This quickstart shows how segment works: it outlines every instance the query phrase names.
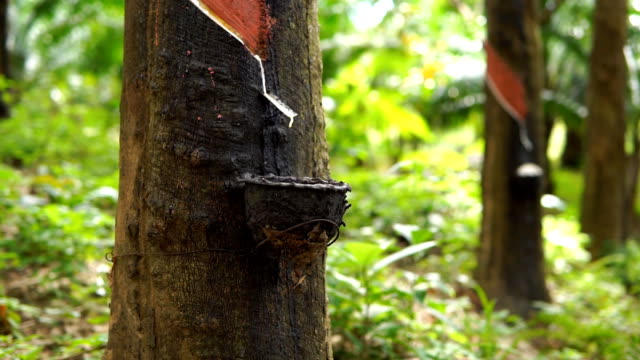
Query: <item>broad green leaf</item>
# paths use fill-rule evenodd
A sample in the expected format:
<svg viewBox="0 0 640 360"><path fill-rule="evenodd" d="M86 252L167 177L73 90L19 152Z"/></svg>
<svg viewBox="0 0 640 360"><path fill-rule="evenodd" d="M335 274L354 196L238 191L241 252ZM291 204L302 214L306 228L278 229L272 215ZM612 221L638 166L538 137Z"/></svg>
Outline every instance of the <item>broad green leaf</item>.
<svg viewBox="0 0 640 360"><path fill-rule="evenodd" d="M424 251L425 251L437 245L435 241L430 241L424 243L413 245L406 248L384 258L374 264L370 269L370 273L373 274L387 267L391 264L397 261Z"/></svg>

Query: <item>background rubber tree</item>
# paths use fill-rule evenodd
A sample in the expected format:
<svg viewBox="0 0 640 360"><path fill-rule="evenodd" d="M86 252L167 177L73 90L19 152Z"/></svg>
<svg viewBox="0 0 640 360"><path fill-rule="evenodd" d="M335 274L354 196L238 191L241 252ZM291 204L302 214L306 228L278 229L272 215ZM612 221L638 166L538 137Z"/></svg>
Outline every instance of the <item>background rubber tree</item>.
<svg viewBox="0 0 640 360"><path fill-rule="evenodd" d="M582 146L582 127L586 112L584 97L586 90L588 67L588 58L587 49L591 40L590 27L590 18L593 8L592 4L583 2L570 2L549 0L545 2L539 18L541 29L545 69L545 86L542 96L543 105L546 122L553 123L560 120L565 126L566 139L561 161L563 167L576 168L581 166L583 153ZM478 113L484 109L485 101L484 76L455 77L452 82L438 88L430 98L425 108L425 113L429 113L431 121L449 126L465 123L471 113ZM545 138L549 136L548 123L545 127ZM552 186L545 189L552 190Z"/></svg>
<svg viewBox="0 0 640 360"><path fill-rule="evenodd" d="M585 151L583 144L586 118L588 114L586 100L590 61L589 50L593 41L593 21L594 5L590 2L572 2L549 0L544 4L540 18L542 26L541 30L544 47L546 79L543 100L545 117L564 137L563 150L555 169L574 171L582 169L584 161ZM640 69L637 63L638 48L636 44L640 34L635 27L629 27L628 32L630 40L625 49L629 72L628 81L629 91L625 93L626 99L626 142L625 203L623 233L625 238L638 233L638 218L635 204L640 156L638 136L638 123L640 111L639 83ZM485 101L483 79L479 78L460 78L439 89L431 99L428 108L431 114L444 124L456 124L467 118L470 113L480 111ZM634 7L629 15L634 17L638 12ZM581 187L577 186L575 191L582 192ZM547 137L551 128L547 128ZM564 196L570 194L558 194Z"/></svg>
<svg viewBox="0 0 640 360"><path fill-rule="evenodd" d="M581 160L582 152L581 143L582 137L579 131L585 111L582 104L586 81L580 81L579 74L587 72L588 60L581 46L585 39L576 39L572 34L576 32L587 32L589 24L581 19L573 19L574 14L591 14L591 4L567 4L563 1L548 0L544 2L539 17L541 28L544 63L544 90L542 94L545 127L544 138L545 155L553 125L556 119L563 121L567 127L566 135L567 139L563 160L567 158L569 162L575 158ZM446 86L440 87L429 100L426 111L432 119L446 126L457 125L466 121L471 113L479 113L484 107L485 101L484 76L457 77ZM545 161L545 184L543 188L545 193L554 193L551 163ZM579 64L575 63L577 54ZM464 17L464 13L461 11L460 17Z"/></svg>
<svg viewBox="0 0 640 360"><path fill-rule="evenodd" d="M586 127L586 145L585 182L581 218L582 230L591 235L592 241L590 250L593 257L598 258L609 252L615 244L623 242L625 214L625 131L626 127L625 114L625 100L627 88L627 69L624 51L628 28L628 8L627 0L598 0L594 11L594 35L590 63L589 83L587 97L587 104L589 111Z"/></svg>
<svg viewBox="0 0 640 360"><path fill-rule="evenodd" d="M289 119L271 105L261 93L260 65L245 47L188 2L135 0L125 2L125 50L121 129L121 173L114 256L110 330L106 359L242 358L247 359L331 359L326 302L323 252L295 284L278 256L268 258L245 251L255 245L246 226L247 219L239 177L246 173L320 177L328 177L328 159L321 104L321 65L316 0L275 0L265 2L272 18L270 47L265 64L268 84L276 84L274 92L299 114L292 128L288 128ZM200 249L226 249L173 256L153 256L157 253L189 252Z"/></svg>
<svg viewBox="0 0 640 360"><path fill-rule="evenodd" d="M482 175L483 209L481 237L476 278L490 298L495 299L498 307L504 308L523 316L530 315L535 301L549 301L549 296L544 279L544 259L541 232L541 213L540 200L543 178L540 173L536 176L522 175L520 166L526 163L544 164L542 140L543 130L541 100L543 80L543 67L537 10L538 2L533 0L487 0L486 5L488 32L488 41L523 79L529 111L526 124L533 146L533 151L525 150L520 140L518 126L514 120L499 104L491 92L487 93L485 109L485 149Z"/></svg>

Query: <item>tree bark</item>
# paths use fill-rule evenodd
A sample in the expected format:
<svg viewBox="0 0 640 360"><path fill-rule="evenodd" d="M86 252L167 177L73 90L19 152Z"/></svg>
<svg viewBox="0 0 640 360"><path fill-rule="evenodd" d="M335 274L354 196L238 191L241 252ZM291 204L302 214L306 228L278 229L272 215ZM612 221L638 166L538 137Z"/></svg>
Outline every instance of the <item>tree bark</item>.
<svg viewBox="0 0 640 360"><path fill-rule="evenodd" d="M111 323L105 359L331 359L324 273L325 246L302 273L291 271L290 259L277 251L266 255L255 251L255 235L249 228L242 183L237 180L242 174L328 177L328 159L321 105L321 59L319 47L316 0L267 0L273 22L266 70L267 80L276 94L300 114L290 129L289 120L262 96L259 62L239 43L187 1L151 0L127 0L126 5L124 79L121 115L120 188L112 276Z"/></svg>
<svg viewBox="0 0 640 360"><path fill-rule="evenodd" d="M492 93L488 91L485 109L486 128L485 133L486 139L484 163L482 174L483 208L482 229L476 278L491 299L495 299L498 307L507 309L522 316L528 316L533 308L533 301L548 301L549 297L544 278L544 260L541 233L541 214L540 199L542 188L543 176L522 177L517 175L517 168L528 161L543 166L543 129L541 107L541 92L543 81L543 70L541 44L536 16L537 0L486 0L486 7L488 22L488 39L495 49L524 79L529 111L527 126L534 147L534 151L526 151L519 139L517 124L499 105Z"/></svg>
<svg viewBox="0 0 640 360"><path fill-rule="evenodd" d="M590 80L588 88L587 103L589 114L586 125L586 147L585 180L581 219L582 230L590 235L592 240L590 250L593 258L601 257L623 241L624 226L625 192L625 102L627 71L623 49L626 41L628 17L627 0L597 0L594 17L594 39L590 65Z"/></svg>

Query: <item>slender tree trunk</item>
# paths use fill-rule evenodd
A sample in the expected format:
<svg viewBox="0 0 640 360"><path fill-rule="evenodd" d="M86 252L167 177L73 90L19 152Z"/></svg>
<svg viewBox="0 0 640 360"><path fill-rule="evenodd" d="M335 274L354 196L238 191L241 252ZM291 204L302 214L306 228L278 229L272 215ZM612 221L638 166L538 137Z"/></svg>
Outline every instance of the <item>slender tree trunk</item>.
<svg viewBox="0 0 640 360"><path fill-rule="evenodd" d="M576 170L582 167L584 154L583 137L580 130L567 126L565 138L565 146L561 158L561 165L563 168Z"/></svg>
<svg viewBox="0 0 640 360"><path fill-rule="evenodd" d="M551 136L555 121L553 116L549 113L545 111L543 114L544 131L543 138L544 143L542 151L542 154L544 158L544 177L543 194L551 194L555 193L555 186L552 174L552 165L548 157L548 153ZM552 87L546 66L543 66L544 89L549 89ZM544 59L542 64L546 64L546 59Z"/></svg>
<svg viewBox="0 0 640 360"><path fill-rule="evenodd" d="M636 235L636 225L638 216L635 205L636 205L637 189L638 179L640 168L640 148L638 148L638 141L636 138L635 143L635 148L632 154L629 154L626 158L625 165L626 167L625 182L624 211L623 240L635 235Z"/></svg>
<svg viewBox="0 0 640 360"><path fill-rule="evenodd" d="M627 69L623 50L626 40L628 16L627 9L627 0L597 0L594 17L594 39L590 65L590 79L587 98L587 104L589 111L586 128L586 144L585 185L583 197L581 224L583 231L591 235L592 242L590 248L592 256L598 258L610 251L614 245L623 242L625 199L625 151L624 147L625 137L625 98L627 78Z"/></svg>
<svg viewBox="0 0 640 360"><path fill-rule="evenodd" d="M483 202L483 212L481 242L476 278L489 297L496 300L498 306L524 316L530 315L533 301L545 301L549 300L544 278L544 262L541 233L541 213L540 200L543 176L517 176L517 170L523 163L530 162L541 165L544 160L542 143L543 129L541 109L541 91L543 80L543 69L540 38L536 16L537 0L486 0L489 41L494 47L524 79L529 113L527 125L530 137L534 144L534 151L527 152L519 140L517 124L500 106L492 94L488 92L486 107L486 142L484 164L482 176Z"/></svg>
<svg viewBox="0 0 640 360"><path fill-rule="evenodd" d="M273 251L269 255L257 250L255 238L264 234L251 233L249 211L245 203L243 183L238 181L242 174L328 177L328 161L321 108L321 59L319 47L316 0L267 0L273 20L268 58L265 64L267 80L276 94L299 113L291 129L288 119L263 97L259 64L244 47L186 0L127 0L126 5L124 79L121 116L120 187L112 279L111 321L106 359L331 359L324 268L326 245L305 261L305 268L296 268L299 258L292 263L286 252ZM280 207L257 213L257 217L280 213Z"/></svg>
<svg viewBox="0 0 640 360"><path fill-rule="evenodd" d="M555 124L555 119L546 109L543 113L544 125L544 138L543 155L545 160L544 165L544 177L543 193L547 194L551 194L555 193L555 185L552 174L552 166L549 160L548 155L552 131ZM551 4L544 0L542 3L544 9L538 16L540 29L543 33L550 25L553 16L563 4L563 2L556 2ZM543 90L550 90L555 87L553 86L547 65L549 56L549 49L546 38L542 35L541 40L541 45L543 57Z"/></svg>
<svg viewBox="0 0 640 360"><path fill-rule="evenodd" d="M633 151L626 156L625 167L625 181L624 210L623 239L627 239L637 234L636 228L637 226L638 214L636 210L636 202L638 182L638 178L640 174L640 134L638 134L640 123L637 119L633 119L628 131L632 134Z"/></svg>
<svg viewBox="0 0 640 360"><path fill-rule="evenodd" d="M8 32L8 0L0 0L0 76L7 78L9 77L9 53L7 48ZM0 119L7 118L10 116L9 106L3 98L4 91L0 91Z"/></svg>

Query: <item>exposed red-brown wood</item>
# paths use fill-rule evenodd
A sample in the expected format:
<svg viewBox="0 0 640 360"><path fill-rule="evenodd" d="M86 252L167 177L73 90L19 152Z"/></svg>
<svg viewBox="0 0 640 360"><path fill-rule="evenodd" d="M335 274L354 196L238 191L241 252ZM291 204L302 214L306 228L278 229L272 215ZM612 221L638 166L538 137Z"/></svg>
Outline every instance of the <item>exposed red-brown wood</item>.
<svg viewBox="0 0 640 360"><path fill-rule="evenodd" d="M488 42L484 42L484 47L487 54L487 82L490 89L503 109L509 113L513 118L522 124L524 124L528 110L527 108L525 88L522 80L518 75L496 51Z"/></svg>
<svg viewBox="0 0 640 360"><path fill-rule="evenodd" d="M216 18L224 23L225 27L236 35L254 55L258 55L261 59L266 59L267 55L267 49L270 26L272 21L268 13L267 5L265 0L201 0L202 3L207 6Z"/></svg>

